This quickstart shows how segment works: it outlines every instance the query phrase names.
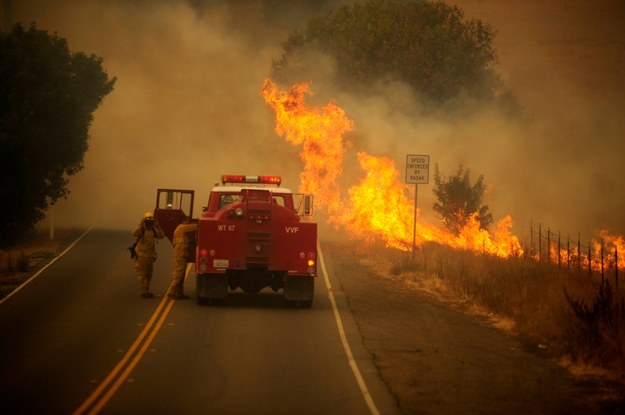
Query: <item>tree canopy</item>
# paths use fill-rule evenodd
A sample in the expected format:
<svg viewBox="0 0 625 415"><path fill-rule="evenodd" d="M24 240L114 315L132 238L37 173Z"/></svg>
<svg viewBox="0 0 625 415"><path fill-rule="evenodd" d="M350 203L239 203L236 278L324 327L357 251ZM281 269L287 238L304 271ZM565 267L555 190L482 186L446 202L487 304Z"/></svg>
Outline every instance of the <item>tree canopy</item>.
<svg viewBox="0 0 625 415"><path fill-rule="evenodd" d="M412 0L395 1L385 0L373 0L344 6L309 20L304 30L293 32L283 46L284 50L280 59L274 62L274 76L280 80L310 64L302 60L305 51L317 49L332 56L336 63L338 80L355 88L382 78L396 78L408 83L425 98L435 103L441 103L462 95L480 100L491 99L496 95L501 82L493 67L497 56L491 44L494 37L493 29L479 20L465 20L463 13L458 7L439 2Z"/></svg>
<svg viewBox="0 0 625 415"><path fill-rule="evenodd" d="M0 163L3 173L0 180L0 243L10 245L43 218L49 204L67 196L68 178L83 169L83 158L88 146L88 133L95 111L103 100L113 89L115 78L110 79L102 67L102 59L96 56L70 52L66 40L36 28L33 23L27 31L19 23L8 33L0 33Z"/></svg>
<svg viewBox="0 0 625 415"><path fill-rule="evenodd" d="M438 201L433 204L434 211L438 213L446 227L451 231L457 233L462 229L469 219L471 215L476 214L482 228L488 227L492 222L492 214L488 212L489 207L482 204L485 190L484 177L480 176L475 184L471 185L470 174L470 170L460 165L455 174L446 179L442 177L437 164L435 164L434 178L435 184L433 191Z"/></svg>

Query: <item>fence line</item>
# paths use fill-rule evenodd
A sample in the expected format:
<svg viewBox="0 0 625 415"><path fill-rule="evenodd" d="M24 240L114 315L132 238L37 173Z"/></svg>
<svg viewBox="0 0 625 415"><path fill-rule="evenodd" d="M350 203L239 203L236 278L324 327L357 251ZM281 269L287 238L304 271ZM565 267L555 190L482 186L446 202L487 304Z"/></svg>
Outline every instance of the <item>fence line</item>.
<svg viewBox="0 0 625 415"><path fill-rule="evenodd" d="M623 261L623 246L621 246L621 257L619 258L619 247L622 243L622 238L610 238L606 240L602 237L598 240L590 240L587 245L582 243L580 232L577 237L576 249L571 250L571 239L568 234L563 245L561 233L557 231L557 240L554 240L556 234L547 227L546 233L541 223L537 227L537 234L536 236L534 222L530 220L530 244L525 249L526 254L541 262L555 263L559 268L565 266L569 270L572 264L577 266L577 272L581 273L583 267L590 277L594 272L601 275L603 281L606 277L606 272L613 272L615 288L618 289L619 279L619 268L625 267L619 260Z"/></svg>

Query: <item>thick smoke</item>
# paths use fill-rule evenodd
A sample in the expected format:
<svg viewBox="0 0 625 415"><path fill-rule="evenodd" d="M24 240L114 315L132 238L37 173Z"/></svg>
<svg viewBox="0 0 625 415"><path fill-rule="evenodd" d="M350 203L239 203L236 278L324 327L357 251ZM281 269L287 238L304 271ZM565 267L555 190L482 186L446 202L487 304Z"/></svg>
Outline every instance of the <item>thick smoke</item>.
<svg viewBox="0 0 625 415"><path fill-rule="evenodd" d="M584 241L596 236L595 230L608 228L622 236L625 232L625 194L624 190L625 165L622 158L625 153L625 43L625 3L619 0L531 1L460 0L455 2L469 18L478 18L493 25L497 31L495 42L499 58L497 69L506 84L517 96L530 117L518 125L484 116L467 128L468 137L487 144L478 151L484 156L479 163L468 165L477 172L485 174L487 182L492 185L491 204L497 214L511 213L519 229L523 224L526 232L530 220L576 239L579 231Z"/></svg>
<svg viewBox="0 0 625 415"><path fill-rule="evenodd" d="M118 79L115 88L94 115L89 149L85 157L83 171L71 178L69 199L58 203L54 213L59 226L79 220L84 224L112 227L131 227L146 211L154 209L156 188L183 188L196 190L196 216L201 205L205 205L209 190L222 174L282 174L285 184L296 188L300 165L296 151L275 135L272 114L260 95L261 82L269 75L272 57L278 55L280 42L284 34L261 26L258 8L251 5L213 7L200 15L184 2L75 1L40 2L13 4L14 21L35 22L39 28L67 39L71 50L95 54L103 58L105 70Z"/></svg>
<svg viewBox="0 0 625 415"><path fill-rule="evenodd" d="M337 100L354 122L356 131L350 136L355 149L364 149L372 154L389 156L395 159L399 170L403 174L406 154L428 154L432 164L437 162L444 176L452 175L460 164L471 170L473 181L483 174L488 188L485 200L497 220L510 213L514 223L513 232L529 243L531 222L534 226L535 238L537 225L575 241L579 232L584 243L596 236L597 230L606 228L617 234L625 234L625 217L619 213L625 209L625 193L623 188L625 143L625 31L625 5L615 0L567 2L465 0L452 2L464 10L466 18L476 18L492 25L497 32L495 43L499 58L497 69L506 85L518 98L525 112L521 118L511 119L496 109L485 109L468 117L464 115L453 119L438 117L416 117L421 107L420 100L404 85L398 82L370 85L368 98L338 95ZM418 200L421 218L431 223L437 220L431 208L434 198L431 166L430 185L419 185ZM363 175L361 171L346 169L355 175L347 181L353 182Z"/></svg>
<svg viewBox="0 0 625 415"><path fill-rule="evenodd" d="M444 176L453 174L460 163L470 169L474 180L482 174L488 187L486 201L497 220L510 213L514 222L514 233L527 240L530 220L575 238L579 231L586 242L599 229L607 228L625 235L625 193L623 189L625 132L625 7L620 0L538 1L459 0L452 3L464 10L467 18L478 18L496 28L497 70L525 109L526 117L514 121L493 110L484 110L466 119L417 118L420 100L402 83L372 85L368 98L348 96L333 88L326 77L307 73L300 81L312 80L313 100L324 103L333 98L356 126L346 139L354 143L346 155L345 173L341 183L347 188L365 177L354 161L356 150L394 158L402 176L406 154L430 154L432 166L429 185L418 185L420 220L437 223L432 208L433 164L437 162ZM261 2L219 2L220 6L193 10L187 2L91 1L39 1L13 4L13 21L36 22L38 27L67 38L71 49L100 55L109 74L118 78L116 87L96 113L84 170L70 181L71 197L56 206L57 221L81 221L101 226L130 227L144 211L152 209L157 187L182 187L196 190L196 209L203 205L211 185L223 173L282 174L286 185L296 189L302 165L296 148L275 135L272 111L258 93L263 81L271 72L271 60L279 58L287 32L267 23L279 21L281 16L263 17ZM323 75L331 74L331 60L315 58L324 62Z"/></svg>

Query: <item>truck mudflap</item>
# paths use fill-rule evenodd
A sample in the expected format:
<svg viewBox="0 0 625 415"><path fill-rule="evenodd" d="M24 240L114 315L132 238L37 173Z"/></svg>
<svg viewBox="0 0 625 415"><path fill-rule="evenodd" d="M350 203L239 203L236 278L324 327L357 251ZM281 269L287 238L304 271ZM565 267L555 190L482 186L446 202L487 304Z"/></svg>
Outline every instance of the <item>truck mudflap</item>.
<svg viewBox="0 0 625 415"><path fill-rule="evenodd" d="M206 304L212 302L222 302L228 295L228 279L226 274L198 274L196 277L196 295L198 304Z"/></svg>
<svg viewBox="0 0 625 415"><path fill-rule="evenodd" d="M283 293L286 301L293 303L298 303L305 307L311 307L314 296L314 289L315 277L311 276L287 276L284 283Z"/></svg>

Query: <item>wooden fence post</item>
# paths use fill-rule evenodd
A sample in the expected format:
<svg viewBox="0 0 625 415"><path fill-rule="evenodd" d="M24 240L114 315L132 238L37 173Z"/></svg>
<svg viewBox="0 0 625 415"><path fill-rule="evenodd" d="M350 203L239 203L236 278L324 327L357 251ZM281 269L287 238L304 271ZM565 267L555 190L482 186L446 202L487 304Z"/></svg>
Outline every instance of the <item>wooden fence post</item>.
<svg viewBox="0 0 625 415"><path fill-rule="evenodd" d="M558 249L557 253L558 261L558 268L562 267L561 266L561 235L559 230L558 235Z"/></svg>
<svg viewBox="0 0 625 415"><path fill-rule="evenodd" d="M551 261L550 246L551 248L550 234L550 230L548 227L547 234L547 262L549 262Z"/></svg>
<svg viewBox="0 0 625 415"><path fill-rule="evenodd" d="M581 233L578 233L577 251L578 263L578 273L581 273Z"/></svg>
<svg viewBox="0 0 625 415"><path fill-rule="evenodd" d="M539 224L538 233L538 245L539 261L543 260L542 259L542 228L541 224Z"/></svg>
<svg viewBox="0 0 625 415"><path fill-rule="evenodd" d="M615 292L618 292L618 275L619 271L618 256L618 247L615 246Z"/></svg>
<svg viewBox="0 0 625 415"><path fill-rule="evenodd" d="M533 220L530 220L530 252L529 250L530 257L533 257L534 252L534 248L533 229Z"/></svg>
<svg viewBox="0 0 625 415"><path fill-rule="evenodd" d="M592 259L592 255L590 251L590 244L593 242L589 242L588 245L588 276L591 277L592 277L592 264L591 266Z"/></svg>
<svg viewBox="0 0 625 415"><path fill-rule="evenodd" d="M570 235L567 235L567 269L570 269Z"/></svg>
<svg viewBox="0 0 625 415"><path fill-rule="evenodd" d="M603 239L602 237L600 241L601 245L600 247L601 273L601 279L603 283L604 281L604 252Z"/></svg>

